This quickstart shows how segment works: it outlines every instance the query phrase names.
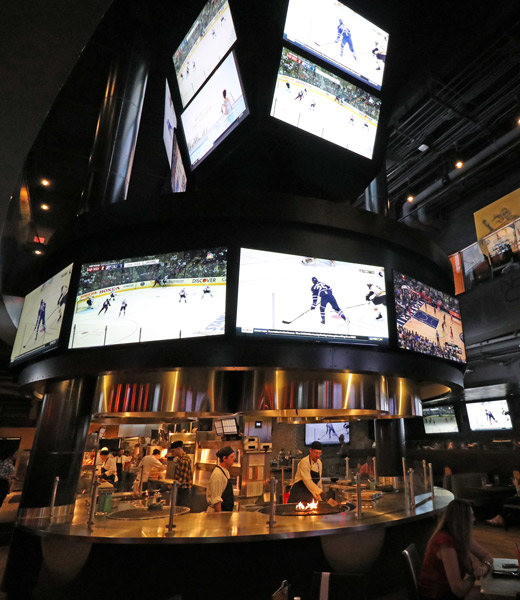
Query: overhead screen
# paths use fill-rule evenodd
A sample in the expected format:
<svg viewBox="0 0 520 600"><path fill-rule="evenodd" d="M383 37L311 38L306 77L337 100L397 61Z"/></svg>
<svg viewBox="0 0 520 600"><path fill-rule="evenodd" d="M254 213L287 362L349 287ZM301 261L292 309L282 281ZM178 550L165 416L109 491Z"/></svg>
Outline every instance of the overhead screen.
<svg viewBox="0 0 520 600"><path fill-rule="evenodd" d="M311 445L314 441L318 441L325 445L337 445L341 444L340 435L343 435L343 443L350 443L350 435L349 422L332 422L330 423L314 423L305 425L305 445Z"/></svg>
<svg viewBox="0 0 520 600"><path fill-rule="evenodd" d="M238 126L249 113L234 54L232 51L215 72L182 114L181 118L187 143L191 165L193 169Z"/></svg>
<svg viewBox="0 0 520 600"><path fill-rule="evenodd" d="M425 432L426 434L449 433L455 433L459 431L454 408L451 404L450 406L428 407L423 407L423 420Z"/></svg>
<svg viewBox="0 0 520 600"><path fill-rule="evenodd" d="M183 106L184 108L222 59L237 39L228 0L210 0L204 7L173 56L174 66Z"/></svg>
<svg viewBox="0 0 520 600"><path fill-rule="evenodd" d="M82 265L73 321L68 348L90 347L202 336L220 335L224 333L226 289L227 248L194 250Z"/></svg>
<svg viewBox="0 0 520 600"><path fill-rule="evenodd" d="M31 292L25 298L11 357L11 363L33 356L56 346L58 342L63 320L63 312L65 308L73 265L71 264Z"/></svg>
<svg viewBox="0 0 520 600"><path fill-rule="evenodd" d="M165 89L165 103L164 114L163 139L171 170L171 185L173 194L186 191L187 181L186 174L183 163L178 144L176 130L177 132L177 119L168 82L166 80Z"/></svg>
<svg viewBox="0 0 520 600"><path fill-rule="evenodd" d="M512 429L512 424L507 399L500 400L477 402L467 403L466 407L470 428L473 431L498 430L508 430Z"/></svg>
<svg viewBox="0 0 520 600"><path fill-rule="evenodd" d="M439 291L410 277L394 271L394 289L396 309L396 322L398 338L398 343L401 348L447 359L457 362L466 362L466 357L459 301L448 294Z"/></svg>
<svg viewBox="0 0 520 600"><path fill-rule="evenodd" d="M368 83L377 89L381 89L386 59L388 40L387 33L337 0L323 0L318 3L314 0L290 0L284 30L284 38L292 43L364 82Z"/></svg>
<svg viewBox="0 0 520 600"><path fill-rule="evenodd" d="M384 270L382 267L344 262L330 259L277 253L243 248L240 255L239 287L237 313L237 331L242 334L345 342L384 345L388 344L388 332Z"/></svg>
<svg viewBox="0 0 520 600"><path fill-rule="evenodd" d="M290 50L283 47L270 114L275 118L369 159L372 158L380 112L381 102L378 98Z"/></svg>

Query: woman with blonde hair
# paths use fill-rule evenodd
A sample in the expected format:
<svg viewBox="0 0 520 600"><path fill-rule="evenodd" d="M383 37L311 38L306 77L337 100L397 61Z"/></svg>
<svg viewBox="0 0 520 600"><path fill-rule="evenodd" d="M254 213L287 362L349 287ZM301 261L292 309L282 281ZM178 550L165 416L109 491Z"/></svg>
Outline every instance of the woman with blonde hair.
<svg viewBox="0 0 520 600"><path fill-rule="evenodd" d="M476 584L476 580L485 575L492 567L492 559L488 552L476 543L472 538L472 531L474 519L471 503L456 498L449 504L436 529L428 542L420 576L418 581L419 589L422 598L436 600L451 600L462 597L466 600L477 600L480 595L480 587Z"/></svg>

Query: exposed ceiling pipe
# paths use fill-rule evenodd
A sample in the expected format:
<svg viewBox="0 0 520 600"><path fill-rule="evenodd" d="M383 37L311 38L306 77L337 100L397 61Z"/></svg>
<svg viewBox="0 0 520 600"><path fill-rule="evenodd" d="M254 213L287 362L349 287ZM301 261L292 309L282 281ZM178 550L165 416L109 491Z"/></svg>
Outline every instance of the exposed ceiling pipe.
<svg viewBox="0 0 520 600"><path fill-rule="evenodd" d="M445 192L447 188L446 179L450 185L461 181L470 175L471 171L482 165L486 159L491 158L493 162L498 159L503 153L509 151L520 142L520 127L516 127L510 131L477 154L473 157L465 161L463 169L454 169L447 174L446 178L439 179L415 196L413 203L406 203L403 207L403 215L399 220L405 222L421 208L425 205L426 201L431 202L439 195L439 192Z"/></svg>

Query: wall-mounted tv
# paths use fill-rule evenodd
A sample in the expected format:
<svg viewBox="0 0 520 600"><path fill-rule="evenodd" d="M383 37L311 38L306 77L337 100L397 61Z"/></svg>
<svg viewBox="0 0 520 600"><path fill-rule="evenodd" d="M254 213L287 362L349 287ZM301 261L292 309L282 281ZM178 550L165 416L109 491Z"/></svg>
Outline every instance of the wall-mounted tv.
<svg viewBox="0 0 520 600"><path fill-rule="evenodd" d="M394 270L394 290L396 310L396 322L398 338L398 343L401 348L447 359L457 362L466 362L466 357L459 301L450 295L435 289L408 276Z"/></svg>
<svg viewBox="0 0 520 600"><path fill-rule="evenodd" d="M72 264L65 268L28 294L25 298L11 355L11 363L17 362L54 347L58 344L73 266Z"/></svg>
<svg viewBox="0 0 520 600"><path fill-rule="evenodd" d="M368 83L377 89L381 89L385 65L389 37L387 33L337 0L322 0L319 4L312 0L290 0L284 30L284 38L301 48L363 81Z"/></svg>
<svg viewBox="0 0 520 600"><path fill-rule="evenodd" d="M336 260L242 248L240 255L239 287L236 324L238 333L251 335L284 337L292 339L318 340L381 345L388 344L388 331L384 269L379 266L350 263Z"/></svg>
<svg viewBox="0 0 520 600"><path fill-rule="evenodd" d="M223 432L223 435L239 435L239 430L236 418L234 417L227 417L221 419L222 428Z"/></svg>
<svg viewBox="0 0 520 600"><path fill-rule="evenodd" d="M249 113L243 88L234 55L232 51L215 72L182 114L181 118L187 143L191 165L193 169L238 126Z"/></svg>
<svg viewBox="0 0 520 600"><path fill-rule="evenodd" d="M513 428L507 399L466 403L466 407L470 429L473 431L498 430L509 430Z"/></svg>
<svg viewBox="0 0 520 600"><path fill-rule="evenodd" d="M215 432L218 436L223 436L224 434L222 423L222 421L220 420L214 420L213 424Z"/></svg>
<svg viewBox="0 0 520 600"><path fill-rule="evenodd" d="M177 137L174 133L173 138L172 158L171 169L171 185L173 193L185 192L187 185L187 178L179 148L177 138Z"/></svg>
<svg viewBox="0 0 520 600"><path fill-rule="evenodd" d="M340 436L343 435L343 443L350 443L350 431L349 422L331 422L329 423L319 423L305 424L305 445L310 445L313 441L318 441L325 445L340 445L341 443Z"/></svg>
<svg viewBox="0 0 520 600"><path fill-rule="evenodd" d="M229 50L237 39L228 0L210 0L204 7L173 56L173 61L183 107L188 103Z"/></svg>
<svg viewBox="0 0 520 600"><path fill-rule="evenodd" d="M427 407L423 407L423 420L425 432L427 434L450 433L458 433L459 430L453 405L446 405L448 406Z"/></svg>
<svg viewBox="0 0 520 600"><path fill-rule="evenodd" d="M69 344L69 348L92 347L180 338L219 335L224 334L226 291L227 250L223 248L184 251L126 259L92 263L82 265Z"/></svg>
<svg viewBox="0 0 520 600"><path fill-rule="evenodd" d="M170 166L172 163L173 155L172 152L175 134L174 132L177 127L177 120L170 90L167 79L165 85L165 101L163 125L163 139Z"/></svg>
<svg viewBox="0 0 520 600"><path fill-rule="evenodd" d="M286 48L283 48L276 83L270 115L275 118L369 159L373 154L381 103L378 98Z"/></svg>

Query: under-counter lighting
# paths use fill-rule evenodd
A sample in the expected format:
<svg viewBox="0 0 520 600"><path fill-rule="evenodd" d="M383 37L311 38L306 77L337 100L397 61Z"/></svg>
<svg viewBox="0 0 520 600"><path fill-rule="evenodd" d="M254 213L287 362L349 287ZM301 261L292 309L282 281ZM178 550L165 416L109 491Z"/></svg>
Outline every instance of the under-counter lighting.
<svg viewBox="0 0 520 600"><path fill-rule="evenodd" d="M46 179L42 179L41 181L41 185L45 187L51 186L50 185L50 181Z"/></svg>
<svg viewBox="0 0 520 600"><path fill-rule="evenodd" d="M410 203L414 201L414 197L413 195L409 195L407 198L407 202L411 202Z"/></svg>
<svg viewBox="0 0 520 600"><path fill-rule="evenodd" d="M45 211L48 211L50 208L50 206L46 204L41 204L40 208Z"/></svg>

